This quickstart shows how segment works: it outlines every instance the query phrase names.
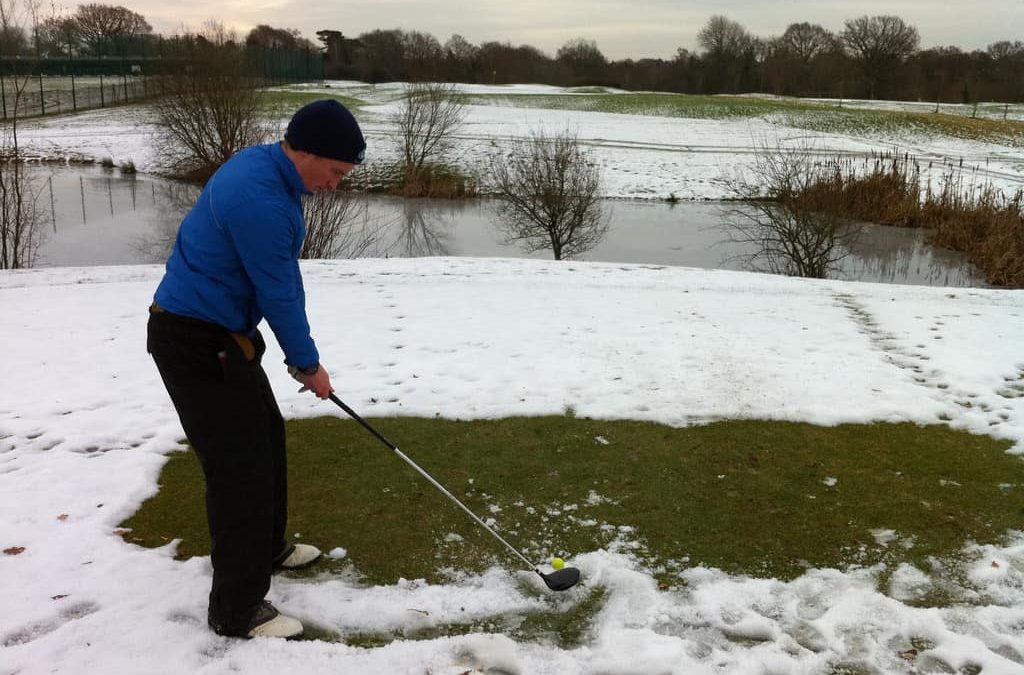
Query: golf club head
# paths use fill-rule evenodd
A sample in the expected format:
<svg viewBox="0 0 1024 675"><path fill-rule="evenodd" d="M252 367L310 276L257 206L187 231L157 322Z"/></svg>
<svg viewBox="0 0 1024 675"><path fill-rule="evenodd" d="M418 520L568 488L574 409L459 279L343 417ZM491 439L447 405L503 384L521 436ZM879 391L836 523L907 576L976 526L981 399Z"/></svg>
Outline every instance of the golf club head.
<svg viewBox="0 0 1024 675"><path fill-rule="evenodd" d="M554 591L564 591L570 589L578 583L581 575L578 569L571 567L567 567L548 574L541 573L539 570L536 570L544 581L548 588Z"/></svg>

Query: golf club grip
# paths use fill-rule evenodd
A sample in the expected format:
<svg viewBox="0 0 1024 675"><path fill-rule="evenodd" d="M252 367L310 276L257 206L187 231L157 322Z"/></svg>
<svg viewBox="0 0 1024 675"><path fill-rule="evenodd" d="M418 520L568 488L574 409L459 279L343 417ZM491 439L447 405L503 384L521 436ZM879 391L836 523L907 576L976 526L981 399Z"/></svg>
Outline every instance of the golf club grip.
<svg viewBox="0 0 1024 675"><path fill-rule="evenodd" d="M492 535L534 571L543 577L536 565L486 523L434 478L367 422L332 392L328 397L368 431L385 444L399 457L466 513L479 525Z"/></svg>

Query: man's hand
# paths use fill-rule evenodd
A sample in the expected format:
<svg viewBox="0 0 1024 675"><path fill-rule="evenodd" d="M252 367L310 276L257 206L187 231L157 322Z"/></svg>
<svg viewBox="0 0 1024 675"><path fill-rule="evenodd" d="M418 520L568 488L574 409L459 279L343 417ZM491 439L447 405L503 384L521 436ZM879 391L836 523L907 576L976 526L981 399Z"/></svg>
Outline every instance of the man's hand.
<svg viewBox="0 0 1024 675"><path fill-rule="evenodd" d="M320 399L327 399L333 391L329 375L324 367L319 365L314 373L310 374L303 373L294 367L289 367L289 372L296 381L300 382L304 386L299 391L310 390Z"/></svg>

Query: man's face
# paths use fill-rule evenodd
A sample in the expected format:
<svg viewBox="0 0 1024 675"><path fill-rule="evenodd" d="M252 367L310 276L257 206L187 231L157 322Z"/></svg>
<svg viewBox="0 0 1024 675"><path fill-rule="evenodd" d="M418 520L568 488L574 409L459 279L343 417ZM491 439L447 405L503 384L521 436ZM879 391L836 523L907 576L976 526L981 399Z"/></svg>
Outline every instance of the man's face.
<svg viewBox="0 0 1024 675"><path fill-rule="evenodd" d="M355 168L355 164L317 156L310 153L300 151L298 160L294 163L307 190L314 192L322 190L334 190L344 177Z"/></svg>

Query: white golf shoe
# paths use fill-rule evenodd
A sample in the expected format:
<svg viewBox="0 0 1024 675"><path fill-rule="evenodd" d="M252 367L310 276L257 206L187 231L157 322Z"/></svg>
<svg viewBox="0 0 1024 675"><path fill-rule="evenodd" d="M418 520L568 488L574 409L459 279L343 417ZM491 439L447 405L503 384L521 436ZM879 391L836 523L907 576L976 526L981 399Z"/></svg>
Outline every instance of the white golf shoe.
<svg viewBox="0 0 1024 675"><path fill-rule="evenodd" d="M280 613L270 602L264 600L251 622L252 627L246 635L250 638L260 637L291 638L299 635L304 631L301 622L294 618Z"/></svg>
<svg viewBox="0 0 1024 675"><path fill-rule="evenodd" d="M287 557L275 564L278 569L298 569L309 565L317 561L322 555L321 551L315 546L300 543L295 545Z"/></svg>

